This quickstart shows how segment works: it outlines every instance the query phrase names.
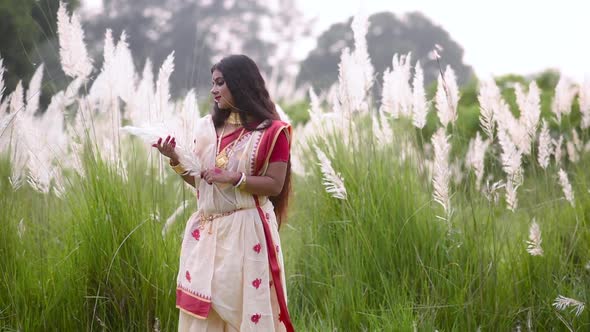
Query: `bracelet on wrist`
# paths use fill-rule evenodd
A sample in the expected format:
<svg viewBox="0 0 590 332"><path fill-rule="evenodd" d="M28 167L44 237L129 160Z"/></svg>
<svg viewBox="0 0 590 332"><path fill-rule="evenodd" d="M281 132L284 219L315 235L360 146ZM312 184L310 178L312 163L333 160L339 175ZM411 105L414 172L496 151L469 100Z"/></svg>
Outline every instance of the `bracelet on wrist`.
<svg viewBox="0 0 590 332"><path fill-rule="evenodd" d="M240 188L240 187L245 181L246 176L245 173L241 172L241 174L240 178L237 183L234 184L235 189L236 188Z"/></svg>
<svg viewBox="0 0 590 332"><path fill-rule="evenodd" d="M172 161L171 159L170 164L171 168L178 174L182 176L186 175L190 172L182 166L182 164L178 163L174 165L173 166Z"/></svg>
<svg viewBox="0 0 590 332"><path fill-rule="evenodd" d="M241 183L238 184L237 188L241 190L244 190L246 184L247 176L243 173L241 174L244 174L243 179L241 182Z"/></svg>

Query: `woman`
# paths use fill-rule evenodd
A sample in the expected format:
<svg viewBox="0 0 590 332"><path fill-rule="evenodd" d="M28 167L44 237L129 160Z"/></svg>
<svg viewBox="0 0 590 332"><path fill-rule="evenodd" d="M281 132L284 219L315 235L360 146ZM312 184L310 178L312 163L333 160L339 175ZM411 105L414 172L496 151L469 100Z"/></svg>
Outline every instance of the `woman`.
<svg viewBox="0 0 590 332"><path fill-rule="evenodd" d="M187 222L181 250L180 267L177 282L177 306L180 310L179 331L293 331L286 304L286 288L278 229L286 211L290 186L290 171L289 154L291 127L280 120L256 64L245 55L232 55L224 58L212 67L212 94L215 101L211 114L201 119L197 126L194 152L203 168L199 179L187 174L174 151L176 144L175 138L170 136L154 145L164 155L170 158L170 165L188 183L197 189L198 210Z"/></svg>

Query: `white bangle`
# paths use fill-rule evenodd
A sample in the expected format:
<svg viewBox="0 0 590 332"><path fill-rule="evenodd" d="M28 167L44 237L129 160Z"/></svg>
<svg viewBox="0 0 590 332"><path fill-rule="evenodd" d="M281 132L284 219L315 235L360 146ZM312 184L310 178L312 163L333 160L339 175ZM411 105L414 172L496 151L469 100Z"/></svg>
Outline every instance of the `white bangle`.
<svg viewBox="0 0 590 332"><path fill-rule="evenodd" d="M239 181L233 186L236 188L238 188L244 181L246 177L245 173L243 172L241 172L241 175Z"/></svg>

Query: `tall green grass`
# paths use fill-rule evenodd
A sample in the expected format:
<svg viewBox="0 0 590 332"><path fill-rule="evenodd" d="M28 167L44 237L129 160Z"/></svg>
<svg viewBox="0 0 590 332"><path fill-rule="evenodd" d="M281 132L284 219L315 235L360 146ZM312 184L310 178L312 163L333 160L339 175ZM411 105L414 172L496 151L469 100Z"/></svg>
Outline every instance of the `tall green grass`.
<svg viewBox="0 0 590 332"><path fill-rule="evenodd" d="M304 330L381 331L406 331L414 329L428 331L487 331L534 330L588 330L590 317L586 310L578 318L568 312L557 311L551 304L559 294L585 301L589 298L590 272L584 267L590 258L588 215L590 211L589 183L584 169L590 160L586 159L570 170L576 198L576 207L572 208L564 198L556 178L556 167L544 172L527 167L528 178L519 191L520 206L514 214L505 208L501 190L498 204L493 204L476 191L472 174L466 174L465 180L453 188L452 204L454 211L449 224L437 218L443 211L431 198L430 178L418 173L415 162L400 162L400 144L378 148L366 126L352 134L355 144L346 144L338 139L323 140L317 144L325 150L333 151L332 158L334 168L343 175L348 195L347 201L336 200L323 190L319 166L297 184L298 192L293 220L299 232L301 243L290 280L291 306ZM532 257L527 252L528 229L533 218L541 225L544 256ZM408 133L397 128L394 133ZM306 164L311 165L315 162L311 158Z"/></svg>
<svg viewBox="0 0 590 332"><path fill-rule="evenodd" d="M590 259L588 221L590 209L589 179L585 169L590 162L587 157L576 165L567 165L576 196L575 208L565 201L556 177L556 165L544 172L527 159L526 179L519 191L519 207L514 214L505 208L502 191L496 205L476 191L471 173L452 188L454 213L448 223L437 218L443 210L431 200L431 178L417 171L422 159L401 161L401 140L418 146L414 131L401 125L395 128L397 143L383 147L376 144L369 125L361 121L349 144L340 136L326 136L316 144L330 153L334 168L343 174L349 199L337 200L325 192L316 158L310 149L306 155L309 174L295 179L295 192L289 223L282 231L288 281L289 305L297 329L303 331L476 331L490 331L531 330L587 330L590 320L587 309L578 317L567 311L557 311L551 304L559 294L586 302L589 297L590 274L585 265ZM152 330L156 324L163 331L176 330L178 313L174 306L176 273L182 229L194 206L188 208L165 237L160 234L165 220L182 200L192 199L192 194L169 169L161 183L149 156L126 141L127 177L122 176L91 147L84 154L84 178L73 173L68 178L65 197L38 194L26 185L14 191L8 181L11 164L5 157L0 164L0 273L0 331L79 331L92 330L121 331ZM525 251L529 225L533 218L541 225L544 256L532 257ZM500 172L492 161L489 172ZM26 229L19 235L20 220Z"/></svg>
<svg viewBox="0 0 590 332"><path fill-rule="evenodd" d="M0 185L2 189L0 196L3 231L0 246L2 281L0 288L0 330L43 331L53 330L68 331L99 330L127 331L152 329L157 319L161 330L173 330L176 325L177 314L174 305L176 270L182 225L180 221L164 238L161 232L164 220L182 199L189 199L192 193L169 179L164 185L156 181L157 175L147 164L145 156L137 153L130 158L127 180L116 172L115 168L103 162L98 154L88 151L84 159L85 177L70 176L66 194L61 200L53 195L44 195L34 192L26 186L14 191L6 180L10 173L10 166L6 159L2 160ZM17 236L21 218L26 228L21 237ZM189 218L190 208L180 218Z"/></svg>

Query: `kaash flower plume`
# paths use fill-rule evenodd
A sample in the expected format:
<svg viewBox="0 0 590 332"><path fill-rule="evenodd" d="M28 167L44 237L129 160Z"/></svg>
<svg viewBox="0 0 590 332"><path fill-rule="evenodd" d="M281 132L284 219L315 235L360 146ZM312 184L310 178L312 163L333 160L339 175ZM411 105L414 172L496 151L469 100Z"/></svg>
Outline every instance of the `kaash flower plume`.
<svg viewBox="0 0 590 332"><path fill-rule="evenodd" d="M501 155L502 167L507 176L515 179L519 179L522 174L521 161L522 163L522 154L513 142L509 136L503 128L499 128L498 133L498 138L502 151Z"/></svg>
<svg viewBox="0 0 590 332"><path fill-rule="evenodd" d="M155 119L156 110L155 103L155 96L154 79L152 70L153 70L151 61L148 58L145 63L141 78L137 86L136 91L133 96L132 106L130 108L128 115L132 123L139 124L152 123Z"/></svg>
<svg viewBox="0 0 590 332"><path fill-rule="evenodd" d="M22 81L19 81L15 89L11 95L10 96L10 102L9 109L10 113L14 113L24 111L25 107L24 98L24 92L22 84Z"/></svg>
<svg viewBox="0 0 590 332"><path fill-rule="evenodd" d="M562 116L567 115L572 112L571 111L573 100L578 90L572 85L567 77L561 76L555 89L555 95L553 99L552 106L552 111L555 115L558 122L561 122Z"/></svg>
<svg viewBox="0 0 590 332"><path fill-rule="evenodd" d="M435 134L433 135L431 139L434 151L434 166L432 182L433 181L433 199L442 206L445 212L446 216L441 218L448 221L451 213L450 198L450 191L449 187L451 174L449 161L450 145L444 128L439 128Z"/></svg>
<svg viewBox="0 0 590 332"><path fill-rule="evenodd" d="M92 62L88 55L84 41L84 33L77 15L73 14L70 18L67 12L65 4L60 1L60 5L57 14L57 26L60 49L60 59L63 71L68 76L73 78L80 77L84 79L88 77L92 70Z"/></svg>
<svg viewBox="0 0 590 332"><path fill-rule="evenodd" d="M338 96L339 104L338 108L345 112L368 111L368 105L365 99L372 86L373 82L374 69L371 63L367 48L366 35L369 25L368 19L364 14L359 14L354 17L351 27L353 31L355 46L355 50L351 52L349 48L345 48L342 53L339 68L339 92Z"/></svg>
<svg viewBox="0 0 590 332"><path fill-rule="evenodd" d="M519 83L515 87L516 100L520 110L520 116L519 121L521 126L523 126L531 139L535 137L541 113L540 98L540 91L535 81L533 81L529 84L528 93L525 93Z"/></svg>
<svg viewBox="0 0 590 332"><path fill-rule="evenodd" d="M39 101L41 93L41 87L43 75L44 64L39 65L31 79L26 94L26 112L32 115L36 113L39 107Z"/></svg>
<svg viewBox="0 0 590 332"><path fill-rule="evenodd" d="M436 107L438 116L441 123L445 129L449 124L453 124L456 120L458 115L457 112L457 106L459 98L459 93L455 74L452 68L448 65L444 73L444 77L439 74L438 81L438 85L435 98Z"/></svg>
<svg viewBox="0 0 590 332"><path fill-rule="evenodd" d="M368 51L366 36L369 28L369 21L367 16L363 13L358 13L353 20L351 26L353 33L355 45L355 49L354 54L357 64L361 66L363 75L362 78L364 85L364 91L369 92L373 84L374 77L374 71Z"/></svg>
<svg viewBox="0 0 590 332"><path fill-rule="evenodd" d="M479 89L478 99L480 106L480 126L484 132L490 139L494 139L494 133L495 123L494 112L499 108L499 104L502 103L499 89L493 79L481 81Z"/></svg>
<svg viewBox="0 0 590 332"><path fill-rule="evenodd" d="M413 96L409 81L411 76L410 69L411 71L410 64L411 54L409 53L405 56L401 56L396 53L392 59L392 68L385 71L383 75L383 89L382 104L380 111L389 113L395 118L402 116L410 116L412 109Z"/></svg>
<svg viewBox="0 0 590 332"><path fill-rule="evenodd" d="M542 119L542 125L538 141L538 154L537 159L540 166L544 169L548 167L550 159L552 152L552 147L553 147L550 134L548 125L546 121Z"/></svg>
<svg viewBox="0 0 590 332"><path fill-rule="evenodd" d="M312 87L310 87L309 90L310 106L310 110L309 108L308 112L310 116L310 121L313 122L319 122L322 115L322 111L320 106L320 102L318 97L314 91Z"/></svg>
<svg viewBox="0 0 590 332"><path fill-rule="evenodd" d="M507 208L513 212L515 212L517 207L518 207L518 203L517 190L520 185L520 183L516 181L512 177L508 177L505 185L506 193L505 197L506 199Z"/></svg>
<svg viewBox="0 0 590 332"><path fill-rule="evenodd" d="M556 309L560 310L564 310L571 307L571 311L577 316L578 316L583 312L585 307L585 303L577 300L559 295L554 301L553 305Z"/></svg>
<svg viewBox="0 0 590 332"><path fill-rule="evenodd" d="M559 176L559 182L562 188L564 195L566 199L571 205L573 208L575 204L574 201L574 193L566 172L561 168L560 169L558 174Z"/></svg>
<svg viewBox="0 0 590 332"><path fill-rule="evenodd" d="M330 160L322 150L318 147L314 145L314 149L319 160L318 166L320 166L323 177L322 183L325 187L327 192L332 195L332 197L343 200L347 200L347 193L346 189L344 185L344 180L339 173L337 173L333 168Z"/></svg>
<svg viewBox="0 0 590 332"><path fill-rule="evenodd" d="M535 256L543 256L543 250L541 246L542 241L541 236L541 231L539 226L537 222L533 219L529 229L529 239L527 242L527 251L530 255Z"/></svg>
<svg viewBox="0 0 590 332"><path fill-rule="evenodd" d="M376 138L379 147L385 147L390 145L393 141L393 132L388 119L383 112L379 112L379 120L376 116L372 118L373 134Z"/></svg>
<svg viewBox="0 0 590 332"><path fill-rule="evenodd" d="M156 116L157 121L163 121L168 118L172 115L172 107L170 103L170 91L169 80L171 75L174 70L174 51L167 56L159 71L158 78L156 85L156 100L158 107L158 112Z"/></svg>
<svg viewBox="0 0 590 332"><path fill-rule="evenodd" d="M465 160L466 165L470 167L475 171L476 179L476 188L479 192L481 185L483 179L485 163L485 155L487 150L490 143L489 140L482 140L478 131L475 138L470 141L467 154Z"/></svg>
<svg viewBox="0 0 590 332"><path fill-rule="evenodd" d="M9 114L0 113L0 151L1 153L2 149L1 139L4 134L6 129L12 122L17 113L13 113Z"/></svg>
<svg viewBox="0 0 590 332"><path fill-rule="evenodd" d="M417 62L415 68L415 73L413 81L413 86L412 99L413 104L412 113L412 122L415 127L421 129L425 126L427 118L428 112L428 105L424 88L424 76L422 68L419 61Z"/></svg>
<svg viewBox="0 0 590 332"><path fill-rule="evenodd" d="M131 101L135 86L136 77L132 54L127 41L127 36L125 31L123 31L117 44L115 51L115 58L114 71L116 74L116 79L114 82L114 86L116 93L125 103L129 103Z"/></svg>

